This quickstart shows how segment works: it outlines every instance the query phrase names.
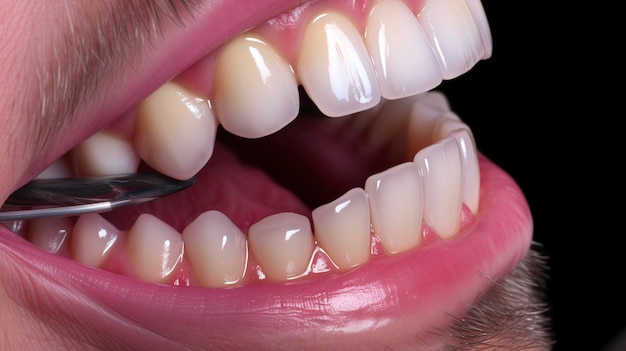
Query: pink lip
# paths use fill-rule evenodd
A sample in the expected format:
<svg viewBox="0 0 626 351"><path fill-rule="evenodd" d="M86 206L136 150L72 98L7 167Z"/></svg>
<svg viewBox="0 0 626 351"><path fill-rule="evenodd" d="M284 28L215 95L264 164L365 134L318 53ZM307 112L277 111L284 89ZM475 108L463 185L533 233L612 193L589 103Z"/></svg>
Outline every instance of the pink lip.
<svg viewBox="0 0 626 351"><path fill-rule="evenodd" d="M431 328L444 326L452 321L452 316L462 316L468 307L496 280L519 263L529 248L532 234L532 219L526 202L519 188L507 174L485 158L481 156L481 208L473 223L453 239L413 250L405 254L373 260L363 267L350 272L300 283L282 284L264 284L232 289L208 289L155 285L85 267L62 257L45 253L3 228L0 232L0 249L4 271L18 271L17 277L28 280L27 289L15 291L26 301L37 301L37 312L54 318L67 319L103 342L112 342L105 337L115 334L115 344L134 345L144 350L147 344L162 349L174 349L183 345L213 345L220 349L270 350L289 349L296 343L304 349L323 349L330 346L346 349L368 346L402 344L416 339L416 331L425 331L419 337L427 341L433 337Z"/></svg>

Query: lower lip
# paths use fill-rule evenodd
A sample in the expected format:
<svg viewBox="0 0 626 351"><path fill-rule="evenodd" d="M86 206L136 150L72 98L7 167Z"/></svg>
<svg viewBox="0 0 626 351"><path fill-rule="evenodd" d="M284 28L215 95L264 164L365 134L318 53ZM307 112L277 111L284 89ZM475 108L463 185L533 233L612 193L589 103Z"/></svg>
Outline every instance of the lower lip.
<svg viewBox="0 0 626 351"><path fill-rule="evenodd" d="M150 284L83 266L59 256L45 253L4 228L0 228L0 251L5 271L15 272L8 284L15 286L20 279L33 278L27 281L30 288L19 291L27 301L40 301L47 291L55 298L48 298L37 307L52 313L80 315L98 325L119 326L111 335L135 343L142 338L132 328L120 327L129 321L153 332L143 335L147 340L157 335L175 340L225 335L234 337L243 345L254 345L256 350L262 337L278 340L304 340L315 334L323 336L321 343L343 340L342 336L358 333L372 340L383 340L400 335L414 338L414 331L433 325L449 323L452 315L460 315L497 279L512 269L525 255L530 245L532 234L532 219L523 195L515 183L507 174L481 155L481 207L473 223L456 236L403 254L372 260L366 265L349 272L316 279L284 284L257 284L253 286L228 289L187 288ZM280 331L280 336L267 335L268 331Z"/></svg>

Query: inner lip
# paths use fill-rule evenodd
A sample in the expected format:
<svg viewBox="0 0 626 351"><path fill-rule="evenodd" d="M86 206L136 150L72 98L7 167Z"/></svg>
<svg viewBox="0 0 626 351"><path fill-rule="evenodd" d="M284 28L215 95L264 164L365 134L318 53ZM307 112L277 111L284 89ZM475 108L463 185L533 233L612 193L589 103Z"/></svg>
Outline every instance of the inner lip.
<svg viewBox="0 0 626 351"><path fill-rule="evenodd" d="M133 334L118 325L141 324L158 333L166 343L191 330L194 337L202 339L201 331L207 327L190 327L210 320L226 335L233 335L232 330L239 330L247 315L257 319L245 325L254 331L261 331L265 328L280 330L284 314L292 314L296 323L280 337L284 340L299 340L303 334L327 329L332 335L361 333L365 330L377 330L369 336L374 340L393 325L405 326L408 335L422 323L416 316L406 316L403 312L407 305L426 313L435 311L437 306L458 304L458 309L448 313L461 315L471 301L478 297L480 290L468 295L463 289L473 280L484 279L481 275L497 279L522 259L530 242L531 232L530 215L520 191L508 176L485 158L481 156L481 211L472 224L452 240L444 244L437 242L411 253L373 260L364 267L319 281L279 285L280 295L276 295L277 286L252 286L240 289L210 289L190 288L183 290L174 287L149 284L81 266L54 255L41 255L41 251L2 229L3 249L24 265L22 269L61 289L60 298L46 306L51 311L62 311L68 306L75 306L83 313L104 309L109 319L124 323L109 323L109 331L136 345L149 341L155 335ZM133 97L121 101L113 111L123 111L173 73L185 67L178 63L170 65L170 69L147 80L149 88L137 89ZM230 34L270 16L268 3L258 2L250 5L260 7L254 16L238 14L236 24L225 30ZM198 23L217 23L215 16L222 11L234 12L227 0L215 4L223 9L199 16ZM195 49L186 53L184 62L193 62L208 48L216 48L216 40L202 49ZM245 333L236 333L242 345L259 343L262 332L252 332L247 341ZM433 293L432 278L445 280L448 290L442 294ZM187 42L207 29L199 25L190 28ZM159 60L172 63L168 56L177 51L177 46L173 44ZM293 4L287 1L275 1L270 5L284 10ZM95 126L105 125L112 113L100 116ZM468 269L463 263L467 258L476 259L477 266ZM144 296L152 297L151 304L137 303ZM465 296L469 301L451 302L457 296ZM494 231L502 234L496 237L485 234ZM161 317L155 318L154 309L159 309ZM74 273L59 277L58 271ZM95 306L83 301L99 301ZM171 317L181 323L171 323ZM83 131L89 135L90 127ZM447 262L440 262L445 255ZM406 276L416 277L407 281ZM267 335L268 341L275 336Z"/></svg>

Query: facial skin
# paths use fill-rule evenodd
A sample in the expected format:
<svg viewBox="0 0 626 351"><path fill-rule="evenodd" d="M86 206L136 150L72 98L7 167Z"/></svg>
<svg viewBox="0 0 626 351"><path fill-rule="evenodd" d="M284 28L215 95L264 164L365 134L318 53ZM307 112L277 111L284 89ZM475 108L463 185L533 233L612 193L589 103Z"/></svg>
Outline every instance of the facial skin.
<svg viewBox="0 0 626 351"><path fill-rule="evenodd" d="M532 219L524 197L511 178L482 155L478 156L480 168L480 205L474 210L465 197L457 229L444 239L445 226L424 216L423 241L405 252L393 253L375 229L365 262L313 272L286 281L273 274L262 253L262 243L250 244L246 276L227 287L203 287L198 266L187 256L174 267L174 273L157 282L135 259L147 244L133 244L133 226L141 212L153 213L181 234L204 211L217 209L250 239L261 220L277 213L297 213L313 221L316 235L322 231L314 210L340 197L354 187L363 187L367 177L414 158L390 157L364 140L377 135L343 129L342 120L354 127L367 117L365 113L330 119L300 117L269 138L231 136L221 128L208 164L199 171L146 160L150 167L183 178L197 174L195 189L153 204L102 215L119 229L119 238L101 266L95 268L75 261L78 244L70 239L53 254L32 243L34 234L18 235L0 226L0 349L13 350L63 349L72 350L338 350L549 350L552 345L544 298L545 261L532 242ZM342 14L363 35L376 2L366 1L199 1L122 1L94 2L65 0L43 5L36 1L10 1L2 5L0 33L7 43L0 48L0 121L4 137L0 139L0 201L59 159L76 155L68 151L103 128L133 139L138 150L140 129L153 124L141 121L142 101L166 83L173 82L198 96L214 100L216 114L224 110L218 97L226 83L213 83L222 47L245 30L267 40L304 82L307 70L299 53L317 13ZM339 264L327 246L314 263ZM425 0L403 2L416 15L426 6ZM262 176L240 162L266 168ZM402 139L403 128L396 128L389 140ZM302 115L316 109L313 102L300 108ZM397 114L406 113L406 109L387 106ZM69 227L76 228L80 220L72 218ZM189 243L184 251L188 256L193 249ZM231 128L223 116L222 127ZM196 151L186 150L181 159ZM291 158L288 149L298 150ZM432 190L432 182L422 186Z"/></svg>

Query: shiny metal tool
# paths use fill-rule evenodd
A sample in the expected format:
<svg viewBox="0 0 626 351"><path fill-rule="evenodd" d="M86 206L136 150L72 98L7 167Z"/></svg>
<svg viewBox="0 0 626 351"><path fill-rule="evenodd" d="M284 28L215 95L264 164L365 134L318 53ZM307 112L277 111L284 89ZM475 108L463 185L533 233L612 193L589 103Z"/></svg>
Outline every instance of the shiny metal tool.
<svg viewBox="0 0 626 351"><path fill-rule="evenodd" d="M73 216L89 213L102 213L121 207L143 203L175 193L187 188L195 183L195 179L179 180L155 173L134 173L121 175L94 177L83 177L48 179L36 179L26 184L11 194L5 203L0 209L0 221L9 221L22 220L46 217L60 217Z"/></svg>

